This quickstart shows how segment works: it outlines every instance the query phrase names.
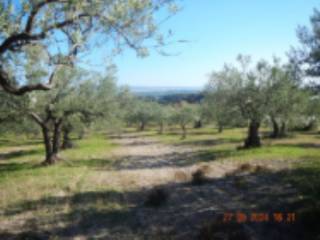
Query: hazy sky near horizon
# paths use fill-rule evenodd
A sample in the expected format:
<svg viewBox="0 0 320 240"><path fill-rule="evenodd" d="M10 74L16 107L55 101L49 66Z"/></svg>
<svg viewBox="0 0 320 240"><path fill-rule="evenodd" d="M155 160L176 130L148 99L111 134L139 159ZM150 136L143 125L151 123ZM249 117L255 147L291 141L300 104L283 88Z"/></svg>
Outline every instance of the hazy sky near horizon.
<svg viewBox="0 0 320 240"><path fill-rule="evenodd" d="M319 1L313 0L197 0L185 0L180 3L183 9L162 26L163 30L172 29L174 33L174 40L187 40L188 43L177 43L166 48L174 56L166 57L154 52L147 58L137 58L135 52L128 49L113 60L118 67L118 83L133 86L174 86L201 87L207 82L209 73L222 67L225 62L233 62L239 53L251 55L255 61L263 58L270 59L275 55L280 57L285 61L287 52L291 46L298 46L299 42L296 36L297 25L309 25L309 20L314 8L320 6Z"/></svg>

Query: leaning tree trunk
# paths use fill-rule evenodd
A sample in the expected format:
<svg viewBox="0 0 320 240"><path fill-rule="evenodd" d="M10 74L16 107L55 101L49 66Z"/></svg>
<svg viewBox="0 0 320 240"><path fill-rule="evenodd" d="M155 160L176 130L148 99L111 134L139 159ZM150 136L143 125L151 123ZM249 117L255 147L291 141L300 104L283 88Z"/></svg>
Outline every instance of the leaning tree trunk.
<svg viewBox="0 0 320 240"><path fill-rule="evenodd" d="M278 138L280 134L280 131L278 123L275 118L272 117L271 119L273 128L273 131L271 135L272 138Z"/></svg>
<svg viewBox="0 0 320 240"><path fill-rule="evenodd" d="M261 145L259 133L260 122L255 120L251 120L249 126L248 131L248 135L246 141L245 139L245 143L244 147L247 148L260 147Z"/></svg>

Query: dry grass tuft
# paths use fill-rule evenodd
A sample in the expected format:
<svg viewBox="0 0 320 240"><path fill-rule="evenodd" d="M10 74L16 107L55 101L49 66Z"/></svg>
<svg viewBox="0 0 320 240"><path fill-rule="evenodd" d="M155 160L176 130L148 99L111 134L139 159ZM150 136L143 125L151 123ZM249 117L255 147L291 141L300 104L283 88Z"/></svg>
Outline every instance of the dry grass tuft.
<svg viewBox="0 0 320 240"><path fill-rule="evenodd" d="M178 170L180 171L176 171L174 174L174 177L176 181L183 182L188 180L188 176L184 171Z"/></svg>
<svg viewBox="0 0 320 240"><path fill-rule="evenodd" d="M238 171L241 172L246 172L251 171L254 167L254 166L248 163L243 163L245 164L241 164L238 168Z"/></svg>
<svg viewBox="0 0 320 240"><path fill-rule="evenodd" d="M199 169L200 169L206 174L210 173L211 169L211 166L209 165L201 165Z"/></svg>
<svg viewBox="0 0 320 240"><path fill-rule="evenodd" d="M256 167L255 165L254 172L255 173L269 173L271 171L268 167L259 165L257 165Z"/></svg>

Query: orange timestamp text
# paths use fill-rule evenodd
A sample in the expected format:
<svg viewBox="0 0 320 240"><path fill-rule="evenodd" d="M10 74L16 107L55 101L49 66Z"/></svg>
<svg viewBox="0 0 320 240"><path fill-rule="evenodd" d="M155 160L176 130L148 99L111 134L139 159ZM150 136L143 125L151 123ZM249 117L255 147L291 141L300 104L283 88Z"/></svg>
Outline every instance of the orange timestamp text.
<svg viewBox="0 0 320 240"><path fill-rule="evenodd" d="M224 223L231 222L243 223L250 222L258 222L260 223L274 221L272 222L285 223L294 223L296 220L296 214L293 212L286 212L288 213L280 212L269 213L263 212L254 212L250 213L238 212L227 212L223 214L223 221Z"/></svg>

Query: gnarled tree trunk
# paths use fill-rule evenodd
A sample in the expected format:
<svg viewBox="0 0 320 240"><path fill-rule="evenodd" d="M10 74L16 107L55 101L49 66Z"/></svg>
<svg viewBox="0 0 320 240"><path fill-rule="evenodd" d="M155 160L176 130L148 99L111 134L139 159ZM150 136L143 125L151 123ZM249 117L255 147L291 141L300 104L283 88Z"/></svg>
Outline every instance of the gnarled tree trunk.
<svg viewBox="0 0 320 240"><path fill-rule="evenodd" d="M57 158L54 156L51 141L50 130L48 126L47 125L43 125L42 128L43 138L45 146L45 150L46 156L44 163L49 165L54 164Z"/></svg>
<svg viewBox="0 0 320 240"><path fill-rule="evenodd" d="M45 152L46 156L45 159L44 164L49 165L56 163L59 158L58 155L60 148L61 129L62 125L62 119L56 119L48 117L45 121L38 115L35 113L30 113L31 117L35 120L35 122L41 126L45 148Z"/></svg>
<svg viewBox="0 0 320 240"><path fill-rule="evenodd" d="M43 136L45 147L46 157L44 163L44 164L48 165L52 165L56 163L59 158L58 157L59 149L59 145L58 147L59 142L58 138L60 138L59 130L57 128L60 126L55 126L54 129L53 134L50 134L50 128L47 126L43 126L42 129Z"/></svg>
<svg viewBox="0 0 320 240"><path fill-rule="evenodd" d="M255 120L251 120L249 126L248 131L248 135L245 141L245 143L244 147L247 148L260 147L261 145L259 133L260 123L260 121Z"/></svg>

